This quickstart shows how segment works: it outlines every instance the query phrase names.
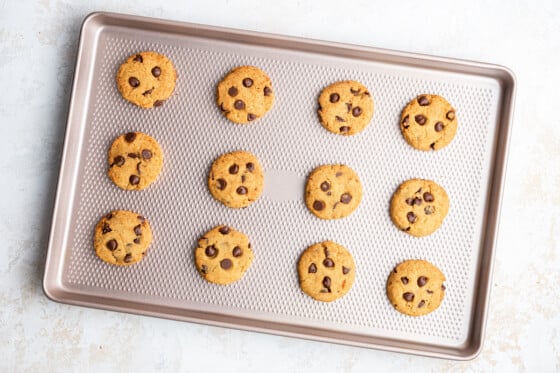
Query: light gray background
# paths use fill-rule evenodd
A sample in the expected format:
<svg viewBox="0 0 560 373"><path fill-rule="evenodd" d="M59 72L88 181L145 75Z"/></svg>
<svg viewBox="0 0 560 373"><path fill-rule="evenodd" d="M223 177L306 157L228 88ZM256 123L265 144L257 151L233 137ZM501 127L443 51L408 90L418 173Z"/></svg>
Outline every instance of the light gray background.
<svg viewBox="0 0 560 373"><path fill-rule="evenodd" d="M90 1L86 3L47 1L0 1L0 80L2 91L0 102L0 137L3 149L0 168L0 371L117 371L255 372L270 371L308 372L416 371L524 371L554 372L560 370L560 304L558 286L560 279L560 117L555 113L560 74L560 5L557 1L525 2L437 2L297 1L270 2L260 1L169 1L162 5L155 1ZM41 291L42 274L80 25L86 14L100 9L198 23L297 36L496 63L510 67L518 77L518 93L501 219L486 339L482 354L471 362L456 362L294 339L57 304L48 300Z"/></svg>

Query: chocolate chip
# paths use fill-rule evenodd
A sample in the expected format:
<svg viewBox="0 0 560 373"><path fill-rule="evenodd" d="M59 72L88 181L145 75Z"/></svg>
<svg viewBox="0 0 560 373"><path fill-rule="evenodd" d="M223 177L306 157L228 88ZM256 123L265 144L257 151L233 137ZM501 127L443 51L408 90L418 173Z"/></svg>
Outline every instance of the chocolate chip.
<svg viewBox="0 0 560 373"><path fill-rule="evenodd" d="M409 115L406 115L404 119L402 120L402 124L404 128L408 128L409 126Z"/></svg>
<svg viewBox="0 0 560 373"><path fill-rule="evenodd" d="M323 286L328 289L329 293L330 292L331 280L331 278L327 276L325 276L322 282Z"/></svg>
<svg viewBox="0 0 560 373"><path fill-rule="evenodd" d="M123 259L125 263L127 263L131 262L132 258L132 255L129 253L127 253L124 258L125 259Z"/></svg>
<svg viewBox="0 0 560 373"><path fill-rule="evenodd" d="M208 267L206 265L202 265L200 269L203 274L206 274L208 271Z"/></svg>
<svg viewBox="0 0 560 373"><path fill-rule="evenodd" d="M362 113L362 109L359 107L354 107L352 110L352 115L355 117L357 117L361 115Z"/></svg>
<svg viewBox="0 0 560 373"><path fill-rule="evenodd" d="M327 258L323 261L323 265L328 268L331 268L335 266L333 265L335 265L333 260L329 258Z"/></svg>
<svg viewBox="0 0 560 373"><path fill-rule="evenodd" d="M339 131L342 133L346 133L350 131L350 127L346 126L343 126L339 128Z"/></svg>
<svg viewBox="0 0 560 373"><path fill-rule="evenodd" d="M114 239L110 240L106 243L107 250L108 248L111 251L113 251L117 249L118 245L117 241Z"/></svg>
<svg viewBox="0 0 560 373"><path fill-rule="evenodd" d="M136 238L132 241L136 244L140 244L141 241L140 238L136 237L138 238Z"/></svg>
<svg viewBox="0 0 560 373"><path fill-rule="evenodd" d="M264 96L270 96L272 93L271 87L270 89L267 85L265 88L264 86Z"/></svg>
<svg viewBox="0 0 560 373"><path fill-rule="evenodd" d="M113 165L116 165L120 167L124 165L125 161L125 158L119 155L120 156L115 157L113 161Z"/></svg>
<svg viewBox="0 0 560 373"><path fill-rule="evenodd" d="M449 111L448 113L447 111L446 118L449 120L453 120L455 117L455 112L453 111Z"/></svg>
<svg viewBox="0 0 560 373"><path fill-rule="evenodd" d="M230 269L233 265L232 261L230 259L226 258L220 261L220 267L225 270L226 270Z"/></svg>
<svg viewBox="0 0 560 373"><path fill-rule="evenodd" d="M238 246L234 247L234 248L232 252L232 255L235 257L240 257L242 254L242 249Z"/></svg>
<svg viewBox="0 0 560 373"><path fill-rule="evenodd" d="M138 185L140 181L140 177L136 175L132 175L129 177L129 181L131 185Z"/></svg>
<svg viewBox="0 0 560 373"><path fill-rule="evenodd" d="M152 152L150 150L146 149L145 149L141 151L142 158L146 160L151 159L152 155Z"/></svg>
<svg viewBox="0 0 560 373"><path fill-rule="evenodd" d="M232 86L228 90L228 95L232 97L234 97L238 94L238 90L237 88Z"/></svg>
<svg viewBox="0 0 560 373"><path fill-rule="evenodd" d="M420 205L422 204L422 200L420 198L416 197L414 198L408 198L406 199L406 203L411 206L416 205Z"/></svg>
<svg viewBox="0 0 560 373"><path fill-rule="evenodd" d="M335 103L339 101L340 97L338 93L332 93L329 98L329 100L331 103Z"/></svg>
<svg viewBox="0 0 560 373"><path fill-rule="evenodd" d="M225 235L229 234L230 230L231 229L227 226L223 226L219 228L219 232L224 235Z"/></svg>
<svg viewBox="0 0 560 373"><path fill-rule="evenodd" d="M360 89L356 90L355 90L351 88L350 89L351 93L355 96L359 95L360 93Z"/></svg>
<svg viewBox="0 0 560 373"><path fill-rule="evenodd" d="M347 121L343 118L339 116L335 116L335 119L340 122L345 122Z"/></svg>
<svg viewBox="0 0 560 373"><path fill-rule="evenodd" d="M424 125L426 122L426 117L424 115L420 114L419 114L415 116L415 121L420 125Z"/></svg>
<svg viewBox="0 0 560 373"><path fill-rule="evenodd" d="M142 216L138 215L137 218L139 221L143 223L143 221L144 223L146 219Z"/></svg>
<svg viewBox="0 0 560 373"><path fill-rule="evenodd" d="M250 113L247 116L247 120L250 121L252 121L256 119L258 117L254 114Z"/></svg>
<svg viewBox="0 0 560 373"><path fill-rule="evenodd" d="M342 271L344 275L348 274L350 272L350 268L349 268L342 266Z"/></svg>
<svg viewBox="0 0 560 373"><path fill-rule="evenodd" d="M230 112L224 108L223 103L221 103L220 106L220 110L223 112Z"/></svg>
<svg viewBox="0 0 560 373"><path fill-rule="evenodd" d="M128 157L132 158L134 159L138 157L139 156L135 153L128 153Z"/></svg>
<svg viewBox="0 0 560 373"><path fill-rule="evenodd" d="M245 103L241 100L236 100L234 103L234 108L238 110L243 110L245 107Z"/></svg>
<svg viewBox="0 0 560 373"><path fill-rule="evenodd" d="M429 192L425 192L423 195L424 201L429 202L433 202L434 200L434 196Z"/></svg>
<svg viewBox="0 0 560 373"><path fill-rule="evenodd" d="M164 100L156 100L153 105L155 107L159 107L163 106L164 102Z"/></svg>
<svg viewBox="0 0 560 373"><path fill-rule="evenodd" d="M435 142L431 144L430 143L430 148L433 150L435 150Z"/></svg>
<svg viewBox="0 0 560 373"><path fill-rule="evenodd" d="M339 172L341 171L337 172L336 172L335 176L338 177L342 176L343 174L343 172Z"/></svg>
<svg viewBox="0 0 560 373"><path fill-rule="evenodd" d="M245 183L246 179L246 177L247 176L243 175L241 177L241 182L244 183Z"/></svg>
<svg viewBox="0 0 560 373"><path fill-rule="evenodd" d="M433 291L431 290L427 290L428 295L429 294L433 294Z"/></svg>
<svg viewBox="0 0 560 373"><path fill-rule="evenodd" d="M441 290L444 291L446 290L446 288L442 283L441 288Z"/></svg>
<svg viewBox="0 0 560 373"><path fill-rule="evenodd" d="M352 109L352 104L350 103L346 103L347 108L347 112L350 112Z"/></svg>
<svg viewBox="0 0 560 373"><path fill-rule="evenodd" d="M141 162L138 162L136 168L138 173L141 174L142 170L141 172Z"/></svg>
<svg viewBox="0 0 560 373"><path fill-rule="evenodd" d="M221 178L217 180L218 186L217 184L217 189L220 190L224 190L226 188L227 184L226 180L225 180Z"/></svg>
<svg viewBox="0 0 560 373"><path fill-rule="evenodd" d="M105 234L111 232L112 230L109 225L108 223L104 223L102 227L102 234Z"/></svg>
<svg viewBox="0 0 560 373"><path fill-rule="evenodd" d="M421 300L418 305L418 308L420 308L424 307L425 303L425 301L423 300Z"/></svg>
<svg viewBox="0 0 560 373"><path fill-rule="evenodd" d="M330 188L330 184L326 181L325 180L322 184L321 182L320 189L323 191L328 191Z"/></svg>
<svg viewBox="0 0 560 373"><path fill-rule="evenodd" d="M403 298L408 302L410 302L414 300L414 294L410 292L406 292L403 294Z"/></svg>
<svg viewBox="0 0 560 373"><path fill-rule="evenodd" d="M139 54L137 54L133 60L134 61L142 63L143 61L143 59L141 55Z"/></svg>
<svg viewBox="0 0 560 373"><path fill-rule="evenodd" d="M246 164L246 168L249 172L253 172L255 167L254 164L255 163L249 162Z"/></svg>
<svg viewBox="0 0 560 373"><path fill-rule="evenodd" d="M308 273L315 273L317 272L317 268L315 264L313 263L311 263L308 269Z"/></svg>
<svg viewBox="0 0 560 373"><path fill-rule="evenodd" d="M325 203L323 201L315 200L313 204L313 208L318 211L320 211L324 209L325 207Z"/></svg>
<svg viewBox="0 0 560 373"><path fill-rule="evenodd" d="M150 89L145 91L141 94L144 96L150 95L153 91L154 88L152 88Z"/></svg>
<svg viewBox="0 0 560 373"><path fill-rule="evenodd" d="M205 252L205 253L208 257L212 258L216 256L218 252L214 245L213 247L213 245L206 247Z"/></svg>
<svg viewBox="0 0 560 373"><path fill-rule="evenodd" d="M134 88L138 87L140 85L140 81L136 78L134 77L130 77L128 81L131 87L132 86Z"/></svg>
<svg viewBox="0 0 560 373"><path fill-rule="evenodd" d="M416 222L417 218L417 216L412 212L408 212L407 214L407 218L410 223L412 223Z"/></svg>
<svg viewBox="0 0 560 373"><path fill-rule="evenodd" d="M426 206L424 209L425 214L427 215L431 215L435 210L434 206Z"/></svg>
<svg viewBox="0 0 560 373"><path fill-rule="evenodd" d="M422 106L426 106L430 104L430 103L427 97L425 96L419 96L417 100L419 105Z"/></svg>
<svg viewBox="0 0 560 373"><path fill-rule="evenodd" d="M444 129L444 125L443 122L440 121L436 123L434 127L436 132L440 132Z"/></svg>
<svg viewBox="0 0 560 373"><path fill-rule="evenodd" d="M138 226L135 226L133 230L134 230L134 232L137 236L142 235L141 225L136 225Z"/></svg>
<svg viewBox="0 0 560 373"><path fill-rule="evenodd" d="M350 203L352 199L352 195L348 193L345 193L341 195L340 200L341 203L348 204Z"/></svg>
<svg viewBox="0 0 560 373"><path fill-rule="evenodd" d="M151 72L153 76L157 78L158 77L161 75L161 69L157 66L153 68L152 68Z"/></svg>
<svg viewBox="0 0 560 373"><path fill-rule="evenodd" d="M247 77L248 78L244 78L242 82L244 86L248 88L252 86L253 85L253 81L252 79Z"/></svg>
<svg viewBox="0 0 560 373"><path fill-rule="evenodd" d="M409 281L407 277L401 277L401 281L404 285L408 284Z"/></svg>
<svg viewBox="0 0 560 373"><path fill-rule="evenodd" d="M245 186L241 186L236 189L237 194L242 195L244 195L248 193L248 191L246 187Z"/></svg>
<svg viewBox="0 0 560 373"><path fill-rule="evenodd" d="M237 174L239 170L239 166L236 164L234 164L229 167L229 173L232 174Z"/></svg>
<svg viewBox="0 0 560 373"><path fill-rule="evenodd" d="M417 285L420 287L424 286L427 283L428 279L428 278L424 276L419 276L421 277L418 277L417 281Z"/></svg>
<svg viewBox="0 0 560 373"><path fill-rule="evenodd" d="M136 138L136 133L134 132L130 132L126 134L125 137L124 136L126 142L132 143Z"/></svg>

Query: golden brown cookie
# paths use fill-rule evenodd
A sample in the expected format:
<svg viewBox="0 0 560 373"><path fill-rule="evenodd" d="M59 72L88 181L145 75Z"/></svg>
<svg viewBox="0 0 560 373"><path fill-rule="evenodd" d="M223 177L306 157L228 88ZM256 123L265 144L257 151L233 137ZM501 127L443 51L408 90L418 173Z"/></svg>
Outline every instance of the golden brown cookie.
<svg viewBox="0 0 560 373"><path fill-rule="evenodd" d="M94 239L94 246L97 256L107 263L122 266L126 266L134 264L142 260L152 240L152 232L148 221L142 216L134 212L121 210L116 210L102 217L95 228Z"/></svg>
<svg viewBox="0 0 560 373"><path fill-rule="evenodd" d="M271 108L274 102L274 94L271 81L267 74L263 71L253 66L241 66L230 71L224 79L217 85L217 104L224 116L235 123L244 124L251 122L265 115Z"/></svg>
<svg viewBox="0 0 560 373"><path fill-rule="evenodd" d="M155 139L148 135L140 132L130 132L117 137L112 144L108 153L108 161L109 165L108 176L119 187L126 190L142 190L155 181L161 170L163 162L163 154L161 148Z"/></svg>
<svg viewBox="0 0 560 373"><path fill-rule="evenodd" d="M402 111L400 125L403 136L410 145L417 149L426 151L441 149L450 143L453 139L457 131L457 119L455 109L442 96L427 94L423 94L410 101Z"/></svg>
<svg viewBox="0 0 560 373"><path fill-rule="evenodd" d="M365 129L372 119L374 108L373 100L367 88L359 82L353 81L340 81L332 84L323 89L319 97L319 108L318 113L322 124L328 131L345 136L358 133Z"/></svg>
<svg viewBox="0 0 560 373"><path fill-rule="evenodd" d="M123 97L134 104L144 108L149 108L161 106L170 97L174 90L177 77L176 71L171 61L163 55L153 52L148 51L134 54L128 57L126 61L119 68L116 79L118 88Z"/></svg>
<svg viewBox="0 0 560 373"><path fill-rule="evenodd" d="M303 291L313 298L320 301L329 302L333 301L345 295L351 288L354 282L355 276L355 264L352 256L349 251L342 246L332 241L324 241L313 245L307 248L300 257L298 264L298 270L300 286Z"/></svg>
<svg viewBox="0 0 560 373"><path fill-rule="evenodd" d="M322 219L337 219L345 217L351 214L359 205L363 195L362 186L357 174L350 167L340 164L338 165L323 165L316 168L312 171L307 180L305 195L305 203L309 210L316 216Z"/></svg>
<svg viewBox="0 0 560 373"><path fill-rule="evenodd" d="M195 261L197 269L203 278L210 282L223 285L232 283L241 279L253 261L253 253L248 237L244 234L232 228L225 225L221 225L214 228L206 233L198 242L198 246L195 251Z"/></svg>
<svg viewBox="0 0 560 373"><path fill-rule="evenodd" d="M412 316L419 316L427 314L433 311L439 307L444 297L446 288L443 283L446 280L444 274L436 267L432 264L424 260L407 260L396 266L389 276L387 282L387 295L392 305L401 313Z"/></svg>
<svg viewBox="0 0 560 373"><path fill-rule="evenodd" d="M238 208L245 207L252 203L259 198L262 193L264 186L264 175L263 170L256 156L249 152L243 151L236 151L222 155L213 162L208 178L208 185L210 192L215 199L232 208Z"/></svg>
<svg viewBox="0 0 560 373"><path fill-rule="evenodd" d="M429 180L417 179L412 179L402 183L393 195L390 204L390 213L393 223L400 229L414 236L425 236L430 234L437 230L441 225L449 210L449 199L445 190L435 182Z"/></svg>

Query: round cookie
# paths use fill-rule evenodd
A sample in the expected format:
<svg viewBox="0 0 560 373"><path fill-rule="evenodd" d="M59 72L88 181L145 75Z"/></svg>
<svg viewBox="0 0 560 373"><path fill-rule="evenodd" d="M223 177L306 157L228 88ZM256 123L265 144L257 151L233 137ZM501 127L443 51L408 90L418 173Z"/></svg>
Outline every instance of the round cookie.
<svg viewBox="0 0 560 373"><path fill-rule="evenodd" d="M355 276L355 264L352 255L343 246L331 241L326 241L309 246L301 255L298 264L298 270L300 286L303 291L313 298L320 301L329 302L333 301L345 295L351 288L354 282Z"/></svg>
<svg viewBox="0 0 560 373"><path fill-rule="evenodd" d="M159 145L155 139L148 135L140 132L130 132L120 136L115 139L110 148L108 154L108 161L109 165L108 176L116 185L125 190L142 190L155 181L161 170L163 162L163 154Z"/></svg>
<svg viewBox="0 0 560 373"><path fill-rule="evenodd" d="M177 74L171 61L163 55L149 51L132 54L119 68L116 79L118 88L123 97L134 104L144 108L149 108L162 106L164 101L170 97L174 90L177 77Z"/></svg>
<svg viewBox="0 0 560 373"><path fill-rule="evenodd" d="M419 316L427 314L433 311L439 307L445 295L445 287L443 284L445 277L443 273L436 267L430 263L424 260L407 260L396 266L389 276L387 282L387 295L392 305L401 313L412 316Z"/></svg>
<svg viewBox="0 0 560 373"><path fill-rule="evenodd" d="M230 71L222 81L217 85L217 104L224 116L235 123L244 124L251 122L265 115L271 108L274 102L274 94L271 81L267 74L263 71L253 66L241 66Z"/></svg>
<svg viewBox="0 0 560 373"><path fill-rule="evenodd" d="M455 109L442 96L427 94L423 94L410 101L402 111L400 124L401 132L408 143L416 149L425 151L441 149L450 143L453 139L457 131L457 120Z"/></svg>
<svg viewBox="0 0 560 373"><path fill-rule="evenodd" d="M340 81L332 84L323 89L319 97L319 108L318 113L322 124L328 131L345 136L356 134L364 130L371 120L374 112L374 104L371 96L367 88L359 82L353 81Z"/></svg>
<svg viewBox="0 0 560 373"><path fill-rule="evenodd" d="M340 164L338 165L323 165L316 168L312 171L307 180L305 195L305 202L308 209L316 216L322 219L337 219L345 217L349 215L357 208L361 201L363 192L361 183L356 173L352 169L345 165Z"/></svg>
<svg viewBox="0 0 560 373"><path fill-rule="evenodd" d="M449 208L449 199L445 190L435 182L429 180L417 179L412 179L404 182L400 185L392 197L390 205L390 213L393 223L400 229L412 235L417 237L429 235L439 228L448 212Z"/></svg>
<svg viewBox="0 0 560 373"><path fill-rule="evenodd" d="M152 240L152 232L148 221L142 216L134 212L122 210L115 210L100 219L96 226L94 236L94 246L97 256L104 261L111 264L122 266L126 266L134 264L142 260Z"/></svg>
<svg viewBox="0 0 560 373"><path fill-rule="evenodd" d="M236 151L222 155L213 162L208 178L208 185L210 192L214 198L230 208L241 208L247 206L259 198L262 193L264 186L264 175L263 170L256 156L249 152L243 151Z"/></svg>
<svg viewBox="0 0 560 373"><path fill-rule="evenodd" d="M195 261L197 270L203 278L210 282L223 285L231 283L240 280L250 266L253 260L253 253L248 237L244 234L228 226L222 225L214 228L206 233L198 242L198 246L195 251Z"/></svg>

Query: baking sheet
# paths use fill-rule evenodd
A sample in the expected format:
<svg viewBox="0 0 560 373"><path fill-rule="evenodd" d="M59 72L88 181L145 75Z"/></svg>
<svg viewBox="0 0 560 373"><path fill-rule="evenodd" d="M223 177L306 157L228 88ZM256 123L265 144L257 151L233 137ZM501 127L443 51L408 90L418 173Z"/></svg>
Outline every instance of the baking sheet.
<svg viewBox="0 0 560 373"><path fill-rule="evenodd" d="M61 302L396 351L458 359L473 358L481 349L486 312L515 84L511 71L499 66L353 46L108 13L88 15L83 24L44 279L44 290L50 298ZM309 244L328 239L341 243L353 254L356 264L356 282L348 295L332 303L317 302L302 293L298 285L296 265L299 255ZM199 236L217 224L227 224L249 235L256 259L242 281L223 287L205 282L195 270L193 253ZM390 197L401 181L416 177L431 179L443 186L450 196L450 211L441 228L429 237L415 238L395 229L388 214ZM123 100L116 87L115 76L119 65L132 53L152 49L172 59L179 76L173 96L160 108L146 111ZM396 312L385 296L386 277L398 262L415 258L427 259L446 274L446 296L440 308L427 316L412 318ZM97 258L92 247L93 228L101 216L114 209L134 210L148 218L155 236L146 258L135 266L123 268L107 265ZM304 207L303 196L305 177L315 166L330 163L346 163L359 174L365 194L359 208L345 220L325 221L316 218ZM107 179L107 150L115 136L131 131L145 132L156 138L164 151L164 165L159 180L142 192L121 191ZM274 107L265 117L245 127L225 120L215 103L215 86L228 71L239 65L256 65L270 75L276 96ZM205 183L211 162L222 153L240 149L256 154L265 170L265 190L261 199L243 210L230 209L211 198ZM410 147L399 132L400 110L420 93L442 94L456 108L459 124L457 135L449 146L436 152L421 152ZM375 103L375 114L368 128L358 135L343 138L325 131L317 119L317 98L323 86L349 78L367 85Z"/></svg>

